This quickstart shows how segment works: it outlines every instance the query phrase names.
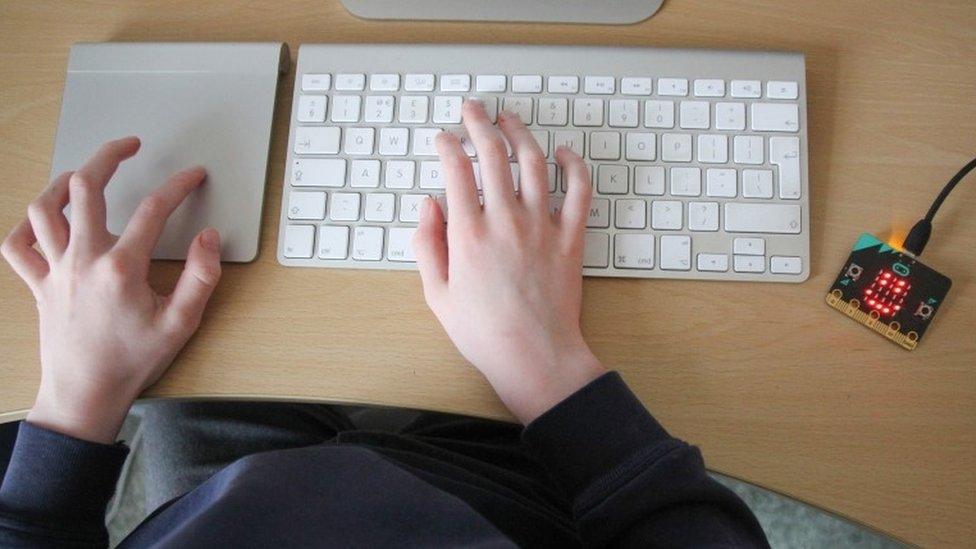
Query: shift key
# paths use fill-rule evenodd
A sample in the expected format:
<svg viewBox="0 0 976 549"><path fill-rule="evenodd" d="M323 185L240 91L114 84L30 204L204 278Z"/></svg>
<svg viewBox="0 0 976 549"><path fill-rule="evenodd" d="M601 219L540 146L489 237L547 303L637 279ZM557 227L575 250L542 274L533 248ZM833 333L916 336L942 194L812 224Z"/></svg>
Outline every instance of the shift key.
<svg viewBox="0 0 976 549"><path fill-rule="evenodd" d="M726 232L799 234L801 229L801 209L799 205L748 203L726 203L724 208L725 228Z"/></svg>

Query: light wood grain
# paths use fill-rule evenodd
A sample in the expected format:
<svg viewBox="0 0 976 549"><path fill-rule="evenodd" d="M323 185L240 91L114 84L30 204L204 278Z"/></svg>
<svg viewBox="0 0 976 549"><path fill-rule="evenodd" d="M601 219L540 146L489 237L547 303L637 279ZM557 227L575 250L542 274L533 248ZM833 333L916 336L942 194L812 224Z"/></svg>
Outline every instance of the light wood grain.
<svg viewBox="0 0 976 549"><path fill-rule="evenodd" d="M801 285L588 279L585 283L584 330L598 357L621 373L656 416L675 434L701 446L711 468L811 502L911 542L927 546L968 546L976 536L976 291L972 271L976 263L976 184L964 181L941 212L925 260L955 280L948 301L920 348L909 354L825 307L823 295L859 232L905 232L947 178L976 152L976 5L969 0L934 2L671 0L652 20L630 27L368 22L349 17L335 0L291 2L67 1L0 2L0 228L11 228L47 179L69 45L78 41L285 41L292 47L313 42L494 42L774 49L803 51L807 56L812 204L812 278ZM424 305L416 274L281 268L274 258L293 74L280 84L260 257L251 265L228 265L203 326L151 396L245 396L371 403L508 417L484 381L461 360ZM30 405L38 382L35 309L28 293L9 269L0 268L0 411L6 419L19 418ZM170 286L180 266L165 263L155 275L161 287Z"/></svg>

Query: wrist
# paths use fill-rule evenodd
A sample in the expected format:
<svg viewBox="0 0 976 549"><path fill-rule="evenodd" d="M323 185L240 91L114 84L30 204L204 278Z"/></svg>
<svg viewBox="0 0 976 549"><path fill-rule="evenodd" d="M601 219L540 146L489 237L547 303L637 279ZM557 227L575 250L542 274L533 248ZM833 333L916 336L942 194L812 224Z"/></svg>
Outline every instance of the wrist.
<svg viewBox="0 0 976 549"><path fill-rule="evenodd" d="M47 384L42 381L34 406L25 418L34 425L82 440L104 444L113 444L135 398L127 395L125 391L115 391L102 388L94 390L87 390L74 387L68 389Z"/></svg>

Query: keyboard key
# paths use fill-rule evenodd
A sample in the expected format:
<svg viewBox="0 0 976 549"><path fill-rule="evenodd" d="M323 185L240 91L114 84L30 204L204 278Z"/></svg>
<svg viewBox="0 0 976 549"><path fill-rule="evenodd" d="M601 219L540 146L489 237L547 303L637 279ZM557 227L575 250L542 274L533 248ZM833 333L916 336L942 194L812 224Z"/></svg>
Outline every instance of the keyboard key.
<svg viewBox="0 0 976 549"><path fill-rule="evenodd" d="M471 77L467 74L447 74L440 77L440 91L445 92L469 92L471 85Z"/></svg>
<svg viewBox="0 0 976 549"><path fill-rule="evenodd" d="M536 141L541 150L544 157L549 157L549 132L545 130L531 130L531 133Z"/></svg>
<svg viewBox="0 0 976 549"><path fill-rule="evenodd" d="M299 97L299 102L296 117L299 122L310 122L312 123L325 121L326 113L327 97L323 95L303 95Z"/></svg>
<svg viewBox="0 0 976 549"><path fill-rule="evenodd" d="M292 164L291 179L291 186L336 187L343 187L345 183L346 159L295 159Z"/></svg>
<svg viewBox="0 0 976 549"><path fill-rule="evenodd" d="M390 193L370 193L366 195L364 211L364 220L368 222L392 222L394 218L395 202L395 195Z"/></svg>
<svg viewBox="0 0 976 549"><path fill-rule="evenodd" d="M638 166L635 168L634 193L638 195L663 195L665 191L665 172L663 167L659 166Z"/></svg>
<svg viewBox="0 0 976 549"><path fill-rule="evenodd" d="M319 229L318 257L322 259L327 259L342 260L348 258L348 247L349 227L345 226L339 226L321 225Z"/></svg>
<svg viewBox="0 0 976 549"><path fill-rule="evenodd" d="M610 76L586 76L584 79L584 93L598 95L612 95L615 90L615 78Z"/></svg>
<svg viewBox="0 0 976 549"><path fill-rule="evenodd" d="M778 167L779 181L779 197L783 199L799 199L801 192L799 146L799 137L770 137L769 142L769 157L770 163Z"/></svg>
<svg viewBox="0 0 976 549"><path fill-rule="evenodd" d="M433 91L435 86L435 76L432 74L406 74L404 81L404 90L410 92L424 92Z"/></svg>
<svg viewBox="0 0 976 549"><path fill-rule="evenodd" d="M400 212L399 217L401 222L416 223L419 221L420 211L420 206L424 200L429 196L425 194L402 194L400 197Z"/></svg>
<svg viewBox="0 0 976 549"><path fill-rule="evenodd" d="M597 190L598 194L626 194L628 191L628 167L624 165L603 164L598 167Z"/></svg>
<svg viewBox="0 0 976 549"><path fill-rule="evenodd" d="M658 230L680 230L682 227L683 206L681 202L677 201L671 201L657 200L652 202L651 212L652 228Z"/></svg>
<svg viewBox="0 0 976 549"><path fill-rule="evenodd" d="M412 161L388 161L385 170L384 186L391 189L408 189L413 188L414 180L415 163Z"/></svg>
<svg viewBox="0 0 976 549"><path fill-rule="evenodd" d="M372 128L347 128L345 132L345 137L343 149L344 153L351 155L372 155L374 148L374 134L375 130Z"/></svg>
<svg viewBox="0 0 976 549"><path fill-rule="evenodd" d="M690 162L692 159L692 139L690 134L664 134L662 138L661 155L661 159L666 162Z"/></svg>
<svg viewBox="0 0 976 549"><path fill-rule="evenodd" d="M608 228L610 223L610 201L607 199L593 199L591 205L588 216L587 227L594 228Z"/></svg>
<svg viewBox="0 0 976 549"><path fill-rule="evenodd" d="M673 128L675 112L674 109L674 102L670 101L646 100L644 107L644 126L650 128Z"/></svg>
<svg viewBox="0 0 976 549"><path fill-rule="evenodd" d="M516 75L512 77L512 91L516 93L542 93L542 77L539 75Z"/></svg>
<svg viewBox="0 0 976 549"><path fill-rule="evenodd" d="M750 107L751 129L755 131L798 132L798 108L797 104L775 103L752 103Z"/></svg>
<svg viewBox="0 0 976 549"><path fill-rule="evenodd" d="M376 160L353 160L351 163L351 168L349 180L351 187L358 188L375 188L379 186L380 161Z"/></svg>
<svg viewBox="0 0 976 549"><path fill-rule="evenodd" d="M694 81L694 95L700 97L724 97L725 93L725 81L718 79L698 79Z"/></svg>
<svg viewBox="0 0 976 549"><path fill-rule="evenodd" d="M583 267L606 268L609 264L609 234L602 232L596 232L589 231L585 232L584 247Z"/></svg>
<svg viewBox="0 0 976 549"><path fill-rule="evenodd" d="M680 104L680 127L684 129L708 129L710 126L710 103L703 101L682 101Z"/></svg>
<svg viewBox="0 0 976 549"><path fill-rule="evenodd" d="M461 124L461 112L462 96L435 96L433 104L433 122L441 124Z"/></svg>
<svg viewBox="0 0 976 549"><path fill-rule="evenodd" d="M579 78L576 76L550 76L548 79L548 84L547 91L550 93L575 94L579 92Z"/></svg>
<svg viewBox="0 0 976 549"><path fill-rule="evenodd" d="M329 218L334 221L355 221L359 220L360 214L360 195L357 193L342 193L336 192L330 196Z"/></svg>
<svg viewBox="0 0 976 549"><path fill-rule="evenodd" d="M352 250L352 258L361 261L378 261L382 259L382 255L384 230L380 227L356 227L354 230Z"/></svg>
<svg viewBox="0 0 976 549"><path fill-rule="evenodd" d="M335 89L339 91L364 91L366 80L365 74L336 74Z"/></svg>
<svg viewBox="0 0 976 549"><path fill-rule="evenodd" d="M692 231L718 231L719 227L719 206L717 202L688 202L688 228Z"/></svg>
<svg viewBox="0 0 976 549"><path fill-rule="evenodd" d="M724 254L704 253L699 253L697 257L697 268L699 271L710 272L724 272L728 271L728 255Z"/></svg>
<svg viewBox="0 0 976 549"><path fill-rule="evenodd" d="M295 154L337 154L339 151L340 135L340 129L336 127L304 127L300 126L295 129Z"/></svg>
<svg viewBox="0 0 976 549"><path fill-rule="evenodd" d="M604 100L600 99L594 99L585 98L581 99L574 99L573 104L573 124L580 127L602 126L604 122Z"/></svg>
<svg viewBox="0 0 976 549"><path fill-rule="evenodd" d="M761 256L765 255L765 241L761 238L752 238L740 237L733 240L733 253L743 255L756 255Z"/></svg>
<svg viewBox="0 0 976 549"><path fill-rule="evenodd" d="M731 96L735 98L761 98L761 82L757 80L733 80L731 83Z"/></svg>
<svg viewBox="0 0 976 549"><path fill-rule="evenodd" d="M400 78L398 74L390 74L385 73L381 74L374 74L370 76L370 90L375 91L398 91L400 84Z"/></svg>
<svg viewBox="0 0 976 549"><path fill-rule="evenodd" d="M581 131L556 131L554 134L554 147L558 147L562 146L570 148L579 155L583 157L584 149L584 133Z"/></svg>
<svg viewBox="0 0 976 549"><path fill-rule="evenodd" d="M760 164L764 163L763 136L752 136L738 135L734 137L734 147L733 162L741 164Z"/></svg>
<svg viewBox="0 0 976 549"><path fill-rule="evenodd" d="M794 100L798 98L798 84L794 81L767 81L766 92L767 98L772 99L779 99Z"/></svg>
<svg viewBox="0 0 976 549"><path fill-rule="evenodd" d="M685 271L690 270L691 258L691 237L682 235L664 235L660 237L660 268L663 270L676 270Z"/></svg>
<svg viewBox="0 0 976 549"><path fill-rule="evenodd" d="M615 227L622 229L645 229L647 222L647 206L645 200L635 199L620 199L615 201Z"/></svg>
<svg viewBox="0 0 976 549"><path fill-rule="evenodd" d="M405 128L396 128L386 127L380 129L379 146L379 154L386 156L403 156L407 154L409 137L409 131Z"/></svg>
<svg viewBox="0 0 976 549"><path fill-rule="evenodd" d="M288 218L296 220L319 220L323 219L325 215L326 193L322 192L308 192L296 191L289 193Z"/></svg>
<svg viewBox="0 0 976 549"><path fill-rule="evenodd" d="M631 132L626 135L626 149L625 156L628 161L653 161L656 157L656 135L652 133L641 133Z"/></svg>
<svg viewBox="0 0 976 549"><path fill-rule="evenodd" d="M418 128L414 130L413 149L412 151L414 156L437 156L435 140L437 135L442 131L436 128Z"/></svg>
<svg viewBox="0 0 976 549"><path fill-rule="evenodd" d="M481 102L490 121L494 124L497 120L498 106L498 98L494 96L469 96L466 100L473 100Z"/></svg>
<svg viewBox="0 0 976 549"><path fill-rule="evenodd" d="M446 184L441 167L440 161L423 161L420 164L419 188L424 189L446 189Z"/></svg>
<svg viewBox="0 0 976 549"><path fill-rule="evenodd" d="M616 160L620 159L621 153L621 137L619 133L615 132L594 132L590 134L590 158L594 160Z"/></svg>
<svg viewBox="0 0 976 549"><path fill-rule="evenodd" d="M634 95L649 96L652 92L652 79L644 77L626 77L621 79L620 92L623 95Z"/></svg>
<svg viewBox="0 0 976 549"><path fill-rule="evenodd" d="M770 259L770 272L776 274L801 274L802 270L802 260L800 257L792 256L772 256Z"/></svg>
<svg viewBox="0 0 976 549"><path fill-rule="evenodd" d="M390 227L389 234L387 252L387 257L390 261L403 262L415 262L416 260L412 247L412 239L417 229L412 227Z"/></svg>
<svg viewBox="0 0 976 549"><path fill-rule="evenodd" d="M609 126L614 127L619 127L636 128L638 125L638 112L639 104L637 100L609 100Z"/></svg>
<svg viewBox="0 0 976 549"><path fill-rule="evenodd" d="M646 234L620 233L614 236L614 267L629 269L652 269L654 265L654 235Z"/></svg>
<svg viewBox="0 0 976 549"><path fill-rule="evenodd" d="M364 115L365 122L372 123L389 123L393 121L394 115L394 105L395 101L392 96L367 96L365 100Z"/></svg>
<svg viewBox="0 0 976 549"><path fill-rule="evenodd" d="M658 78L658 95L665 96L687 96L688 92L688 80L681 78Z"/></svg>
<svg viewBox="0 0 976 549"><path fill-rule="evenodd" d="M525 97L505 97L503 103L503 109L507 111L518 115L521 121L527 125L531 124L533 119L533 99Z"/></svg>
<svg viewBox="0 0 976 549"><path fill-rule="evenodd" d="M724 208L725 230L731 232L766 233L799 234L801 227L801 209L799 205L789 204L725 203Z"/></svg>
<svg viewBox="0 0 976 549"><path fill-rule="evenodd" d="M333 95L333 101L331 118L333 122L358 122L360 117L361 105L361 97L350 95Z"/></svg>
<svg viewBox="0 0 976 549"><path fill-rule="evenodd" d="M765 271L765 258L761 256L737 255L733 255L733 267L735 272L752 273L761 273Z"/></svg>
<svg viewBox="0 0 976 549"><path fill-rule="evenodd" d="M716 134L703 134L698 136L698 161L704 163L718 163L725 164L728 160L728 140L726 135Z"/></svg>
<svg viewBox="0 0 976 549"><path fill-rule="evenodd" d="M331 84L331 74L317 74L311 73L302 75L302 91L329 91Z"/></svg>
<svg viewBox="0 0 976 549"><path fill-rule="evenodd" d="M476 92L493 92L497 93L506 91L507 80L505 75L478 75L476 78Z"/></svg>
<svg viewBox="0 0 976 549"><path fill-rule="evenodd" d="M742 194L744 198L761 198L768 199L773 197L773 175L771 170L743 170L742 175Z"/></svg>
<svg viewBox="0 0 976 549"><path fill-rule="evenodd" d="M741 131L745 129L745 107L744 103L719 102L715 104L715 126L717 130Z"/></svg>
<svg viewBox="0 0 976 549"><path fill-rule="evenodd" d="M567 99L561 98L539 98L539 105L538 124L544 126L563 126L567 125L568 119L568 103Z"/></svg>
<svg viewBox="0 0 976 549"><path fill-rule="evenodd" d="M706 195L711 197L734 198L737 193L736 171L734 169L714 168L706 170Z"/></svg>
<svg viewBox="0 0 976 549"><path fill-rule="evenodd" d="M428 114L429 100L427 96L401 96L400 102L398 119L400 123L427 123Z"/></svg>
<svg viewBox="0 0 976 549"><path fill-rule="evenodd" d="M671 194L674 196L701 196L701 169L688 167L676 167L671 169L670 173L671 183Z"/></svg>
<svg viewBox="0 0 976 549"><path fill-rule="evenodd" d="M310 225L288 225L285 230L283 246L283 255L287 258L311 258L313 253L315 228Z"/></svg>

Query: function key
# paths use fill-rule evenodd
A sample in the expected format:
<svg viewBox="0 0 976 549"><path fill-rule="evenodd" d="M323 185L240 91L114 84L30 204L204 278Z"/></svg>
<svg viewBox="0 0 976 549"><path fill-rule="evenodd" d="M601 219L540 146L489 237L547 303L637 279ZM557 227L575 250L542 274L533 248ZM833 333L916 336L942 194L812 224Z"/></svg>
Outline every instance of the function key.
<svg viewBox="0 0 976 549"><path fill-rule="evenodd" d="M374 74L370 76L370 89L373 91L398 91L400 83L400 78L398 74Z"/></svg>
<svg viewBox="0 0 976 549"><path fill-rule="evenodd" d="M478 75L476 78L476 92L505 92L507 83L506 76L502 75Z"/></svg>
<svg viewBox="0 0 976 549"><path fill-rule="evenodd" d="M761 82L757 80L733 80L731 83L731 96L735 98L761 98Z"/></svg>
<svg viewBox="0 0 976 549"><path fill-rule="evenodd" d="M627 77L621 79L621 94L626 95L640 95L647 96L652 94L652 78L646 77Z"/></svg>
<svg viewBox="0 0 976 549"><path fill-rule="evenodd" d="M576 76L550 76L548 80L548 87L547 89L549 93L553 93L574 94L579 92L579 78Z"/></svg>
<svg viewBox="0 0 976 549"><path fill-rule="evenodd" d="M466 92L470 91L471 83L470 75L466 74L446 74L441 77L440 90L447 92Z"/></svg>
<svg viewBox="0 0 976 549"><path fill-rule="evenodd" d="M615 78L610 76L586 76L584 80L584 92L587 94L612 95L615 90Z"/></svg>
<svg viewBox="0 0 976 549"><path fill-rule="evenodd" d="M433 74L407 74L405 77L404 87L405 91L418 92L433 91L435 84L435 78Z"/></svg>
<svg viewBox="0 0 976 549"><path fill-rule="evenodd" d="M768 81L766 91L767 97L771 99L781 99L794 100L798 98L798 86L797 82L791 81Z"/></svg>
<svg viewBox="0 0 976 549"><path fill-rule="evenodd" d="M366 80L365 74L337 74L336 76L335 89L342 91L361 91L364 89Z"/></svg>
<svg viewBox="0 0 976 549"><path fill-rule="evenodd" d="M725 93L725 82L720 79L698 79L694 81L694 95L700 97L724 97Z"/></svg>
<svg viewBox="0 0 976 549"><path fill-rule="evenodd" d="M323 74L311 73L302 75L302 91L328 91L331 85L331 74Z"/></svg>
<svg viewBox="0 0 976 549"><path fill-rule="evenodd" d="M662 96L686 96L688 93L688 80L679 78L658 78L658 94Z"/></svg>
<svg viewBox="0 0 976 549"><path fill-rule="evenodd" d="M539 75L516 75L512 77L512 91L516 93L542 93L542 77Z"/></svg>

